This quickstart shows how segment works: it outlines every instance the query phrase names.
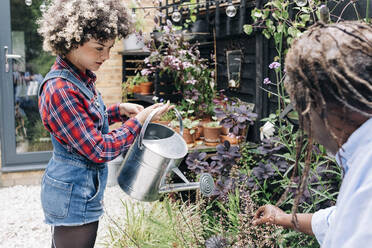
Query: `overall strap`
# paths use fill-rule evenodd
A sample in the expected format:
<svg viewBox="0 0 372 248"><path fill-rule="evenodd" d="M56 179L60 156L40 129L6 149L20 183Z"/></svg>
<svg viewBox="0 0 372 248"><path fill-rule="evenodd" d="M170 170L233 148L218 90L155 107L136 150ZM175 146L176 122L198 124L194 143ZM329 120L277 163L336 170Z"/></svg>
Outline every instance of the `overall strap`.
<svg viewBox="0 0 372 248"><path fill-rule="evenodd" d="M43 85L49 80L55 78L62 78L72 83L77 87L78 87L83 94L90 100L94 97L94 95L92 91L87 88L83 82L76 78L70 71L66 69L61 69L63 70L53 70L48 73L45 77L43 81L40 85L38 91L38 97L40 96L43 88Z"/></svg>

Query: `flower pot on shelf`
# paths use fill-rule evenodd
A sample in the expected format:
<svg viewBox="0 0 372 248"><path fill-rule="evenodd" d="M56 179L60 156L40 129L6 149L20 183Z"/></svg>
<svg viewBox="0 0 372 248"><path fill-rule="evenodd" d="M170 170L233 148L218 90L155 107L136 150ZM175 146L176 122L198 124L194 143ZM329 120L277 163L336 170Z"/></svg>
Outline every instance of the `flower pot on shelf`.
<svg viewBox="0 0 372 248"><path fill-rule="evenodd" d="M195 130L194 128L194 132L191 134L189 129L185 128L184 127L183 133L183 137L184 139L187 144L193 144L195 141ZM175 129L179 134L179 127L176 127Z"/></svg>
<svg viewBox="0 0 372 248"><path fill-rule="evenodd" d="M132 89L132 92L135 93L140 93L141 91L141 89L139 85L134 85Z"/></svg>
<svg viewBox="0 0 372 248"><path fill-rule="evenodd" d="M201 138L202 136L203 130L203 126L199 124L196 129L195 136L195 140L197 140Z"/></svg>
<svg viewBox="0 0 372 248"><path fill-rule="evenodd" d="M212 126L208 126L208 124L204 124L203 127L204 138L205 142L212 143L216 143L220 142L221 126L214 127Z"/></svg>
<svg viewBox="0 0 372 248"><path fill-rule="evenodd" d="M152 87L153 83L151 82L144 82L140 84L140 94L144 95L148 95L152 93Z"/></svg>
<svg viewBox="0 0 372 248"><path fill-rule="evenodd" d="M229 133L229 128L227 128L223 126L222 126L221 130L221 134L224 135L228 135Z"/></svg>
<svg viewBox="0 0 372 248"><path fill-rule="evenodd" d="M201 137L204 137L204 127L203 129L204 124L206 124L212 121L212 120L211 116L204 116L201 120L199 125L202 127Z"/></svg>

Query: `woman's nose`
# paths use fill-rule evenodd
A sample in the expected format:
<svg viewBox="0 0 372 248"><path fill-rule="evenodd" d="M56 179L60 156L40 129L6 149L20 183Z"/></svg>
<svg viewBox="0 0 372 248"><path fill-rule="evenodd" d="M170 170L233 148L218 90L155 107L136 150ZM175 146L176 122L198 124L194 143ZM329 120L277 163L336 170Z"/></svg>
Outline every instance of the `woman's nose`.
<svg viewBox="0 0 372 248"><path fill-rule="evenodd" d="M108 48L106 51L105 49L102 55L102 59L105 60L109 59L110 55L110 51Z"/></svg>

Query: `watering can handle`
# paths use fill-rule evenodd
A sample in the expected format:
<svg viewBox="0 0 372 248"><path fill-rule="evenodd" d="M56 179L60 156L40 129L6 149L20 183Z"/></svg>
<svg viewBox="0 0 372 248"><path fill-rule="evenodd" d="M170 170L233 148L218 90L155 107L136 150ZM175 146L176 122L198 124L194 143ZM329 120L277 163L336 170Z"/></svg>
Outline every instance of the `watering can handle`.
<svg viewBox="0 0 372 248"><path fill-rule="evenodd" d="M146 130L148 125L154 116L160 109L161 107L158 108L153 110L147 118L144 123L139 136L138 138L139 138L138 144L138 148L142 150L143 146L142 140L143 140L145 133ZM179 112L175 107L174 109L175 113L179 120L180 124L180 135L183 136L183 126L182 117Z"/></svg>

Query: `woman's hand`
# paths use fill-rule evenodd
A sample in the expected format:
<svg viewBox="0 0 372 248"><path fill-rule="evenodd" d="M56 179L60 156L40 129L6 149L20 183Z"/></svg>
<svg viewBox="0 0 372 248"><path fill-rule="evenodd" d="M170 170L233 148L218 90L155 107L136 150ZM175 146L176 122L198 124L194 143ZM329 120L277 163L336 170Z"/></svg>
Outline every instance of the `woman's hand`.
<svg viewBox="0 0 372 248"><path fill-rule="evenodd" d="M130 118L134 117L139 113L144 110L144 107L142 105L131 103L121 103L119 106L120 115L123 116L125 115L126 116Z"/></svg>
<svg viewBox="0 0 372 248"><path fill-rule="evenodd" d="M170 105L170 104L169 100L166 104L160 103L155 104L148 107L143 110L134 117L143 125L149 114L155 109L156 109L160 108L158 112L156 113L152 119L152 120L156 120L160 119L161 116L170 110L174 108L174 105Z"/></svg>
<svg viewBox="0 0 372 248"><path fill-rule="evenodd" d="M263 206L262 206L256 211L253 222L253 225L268 224L282 225L281 221L283 220L283 219L287 214L282 210L272 205L265 205Z"/></svg>

